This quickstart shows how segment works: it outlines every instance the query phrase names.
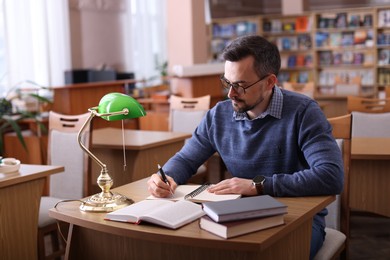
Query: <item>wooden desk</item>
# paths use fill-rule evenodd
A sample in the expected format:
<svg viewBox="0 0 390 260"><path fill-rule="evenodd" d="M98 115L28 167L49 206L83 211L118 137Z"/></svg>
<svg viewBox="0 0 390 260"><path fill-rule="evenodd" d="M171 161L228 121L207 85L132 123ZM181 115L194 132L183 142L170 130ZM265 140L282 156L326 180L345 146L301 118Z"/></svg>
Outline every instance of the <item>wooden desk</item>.
<svg viewBox="0 0 390 260"><path fill-rule="evenodd" d="M92 132L92 151L101 161L107 165L109 173L114 181L114 187L120 186L149 176L153 173L157 172L157 164L163 165L166 161L183 147L185 139L189 138L192 134L160 131L125 130L124 135L125 139L126 159L126 170L124 170L124 160L122 138L122 130L117 128L104 128L95 130ZM92 182L94 185L101 170L99 166L92 160ZM91 190L95 192L101 191L97 186Z"/></svg>
<svg viewBox="0 0 390 260"><path fill-rule="evenodd" d="M387 191L390 183L390 176L389 172L390 166L390 138L352 138L351 149L350 188L350 208L353 209L371 212L390 217L390 196Z"/></svg>
<svg viewBox="0 0 390 260"><path fill-rule="evenodd" d="M24 165L22 164L19 172L3 174L0 172L0 249L1 259L37 259L37 239L39 207L44 184L46 177L52 174L64 171L64 166Z"/></svg>
<svg viewBox="0 0 390 260"><path fill-rule="evenodd" d="M50 210L49 215L57 219L70 223L70 228L65 259L214 259L246 259L309 259L312 219L315 213L321 210L334 200L335 196L324 196L320 197L277 198L288 206L288 213L285 217L286 224L284 225L226 240L218 237L199 228L199 219L177 230L172 230L145 223L139 225L109 221L104 220L105 213L86 213L79 210L79 203L73 202L60 204L56 209ZM136 201L140 201L148 196L145 178L136 182L119 187L115 190L131 198Z"/></svg>

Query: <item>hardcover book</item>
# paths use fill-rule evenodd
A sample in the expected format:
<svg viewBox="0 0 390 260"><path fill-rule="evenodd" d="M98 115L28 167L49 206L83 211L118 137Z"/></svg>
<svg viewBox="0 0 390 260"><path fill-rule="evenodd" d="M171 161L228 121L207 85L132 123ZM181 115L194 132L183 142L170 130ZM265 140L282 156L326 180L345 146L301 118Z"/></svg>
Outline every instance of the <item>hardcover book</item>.
<svg viewBox="0 0 390 260"><path fill-rule="evenodd" d="M274 198L268 195L259 196L247 197L239 199L214 202L207 202L203 203L203 209L208 216L212 219L217 222L234 221L238 220L254 218L263 217L287 213L287 206L280 202Z"/></svg>
<svg viewBox="0 0 390 260"><path fill-rule="evenodd" d="M220 223L213 221L210 217L206 216L201 217L199 224L201 229L203 229L218 236L226 239L253 232L273 227L284 224L284 215L284 214L267 217L259 218L243 220L226 222Z"/></svg>
<svg viewBox="0 0 390 260"><path fill-rule="evenodd" d="M200 205L189 201L183 200L175 202L168 200L144 200L106 214L105 219L113 221L126 222L138 224L143 221L155 224L169 228L176 229L201 217L205 214Z"/></svg>

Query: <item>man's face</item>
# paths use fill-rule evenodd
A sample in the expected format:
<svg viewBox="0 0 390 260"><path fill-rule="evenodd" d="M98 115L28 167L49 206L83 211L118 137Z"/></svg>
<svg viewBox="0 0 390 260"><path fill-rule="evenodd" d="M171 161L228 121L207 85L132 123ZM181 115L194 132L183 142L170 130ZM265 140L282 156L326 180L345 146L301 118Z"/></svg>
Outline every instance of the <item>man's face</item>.
<svg viewBox="0 0 390 260"><path fill-rule="evenodd" d="M272 88L275 82L275 75L264 75L260 78L254 71L253 66L254 58L250 56L236 62L225 61L225 72L222 79L234 86L229 88L228 96L232 101L233 108L237 112L243 112L258 114L262 112L267 108L269 99L272 92Z"/></svg>

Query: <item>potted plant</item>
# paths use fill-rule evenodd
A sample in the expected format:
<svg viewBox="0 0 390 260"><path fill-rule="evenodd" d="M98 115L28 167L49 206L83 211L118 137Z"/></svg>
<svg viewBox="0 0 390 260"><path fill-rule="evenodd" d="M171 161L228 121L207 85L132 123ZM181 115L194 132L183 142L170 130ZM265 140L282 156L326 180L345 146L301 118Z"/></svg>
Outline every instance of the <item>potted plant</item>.
<svg viewBox="0 0 390 260"><path fill-rule="evenodd" d="M27 150L26 144L22 134L23 129L20 124L22 120L27 119L33 119L37 125L43 132L47 131L46 127L42 123L40 120L40 113L39 109L32 111L15 108L13 104L13 100L32 99L36 101L39 106L50 104L53 102L47 98L42 96L37 93L23 93L23 90L19 88L12 88L9 92L5 97L0 98L0 155L4 153L4 134L8 132L15 132L17 137L21 144L22 144L23 148ZM42 89L49 89L44 87L39 87Z"/></svg>

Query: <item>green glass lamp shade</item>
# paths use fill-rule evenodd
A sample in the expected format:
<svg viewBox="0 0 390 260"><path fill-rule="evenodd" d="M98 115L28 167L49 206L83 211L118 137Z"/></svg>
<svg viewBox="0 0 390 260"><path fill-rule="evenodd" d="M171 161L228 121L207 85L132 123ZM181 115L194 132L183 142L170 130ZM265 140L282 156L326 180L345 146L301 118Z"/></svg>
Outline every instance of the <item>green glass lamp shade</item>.
<svg viewBox="0 0 390 260"><path fill-rule="evenodd" d="M144 108L133 98L131 96L120 93L109 93L102 97L99 103L98 110L98 114L104 114L115 113L120 112L127 108L129 112L126 114L124 114L103 116L101 117L108 121L113 121L127 119L136 118L141 117L146 115Z"/></svg>

